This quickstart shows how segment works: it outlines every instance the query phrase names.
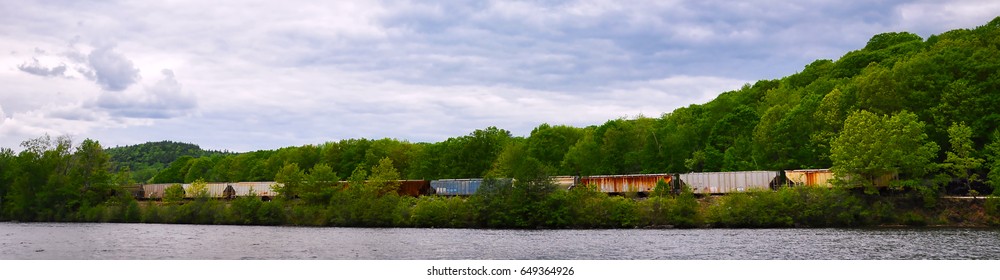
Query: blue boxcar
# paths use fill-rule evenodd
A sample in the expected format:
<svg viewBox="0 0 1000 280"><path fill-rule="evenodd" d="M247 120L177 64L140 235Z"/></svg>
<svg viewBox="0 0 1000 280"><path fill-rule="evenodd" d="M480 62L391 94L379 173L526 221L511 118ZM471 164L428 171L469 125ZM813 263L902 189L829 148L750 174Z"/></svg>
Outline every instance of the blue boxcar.
<svg viewBox="0 0 1000 280"><path fill-rule="evenodd" d="M474 194L478 190L484 179L443 179L441 180L437 180L431 181L431 187L437 195L452 196L466 196Z"/></svg>

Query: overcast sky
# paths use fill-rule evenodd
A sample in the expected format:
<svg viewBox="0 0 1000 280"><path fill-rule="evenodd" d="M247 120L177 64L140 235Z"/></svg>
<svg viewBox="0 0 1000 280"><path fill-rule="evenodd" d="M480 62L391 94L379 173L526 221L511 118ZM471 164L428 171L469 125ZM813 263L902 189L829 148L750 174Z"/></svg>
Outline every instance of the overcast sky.
<svg viewBox="0 0 1000 280"><path fill-rule="evenodd" d="M328 1L336 4L313 4L320 1L240 1L227 5L206 5L204 1L100 1L0 1L0 146L20 150L19 142L43 135L71 135L76 142L92 137L107 147L165 140L195 143L207 149L249 151L356 138L393 138L415 142L436 142L493 125L524 137L538 124L596 125L615 118L642 115L656 117L679 107L707 102L720 93L758 80L780 78L797 72L815 59L837 59L847 51L862 48L873 34L907 30L925 37L952 29L977 27L1000 15L1000 1L689 1L609 1Z"/></svg>

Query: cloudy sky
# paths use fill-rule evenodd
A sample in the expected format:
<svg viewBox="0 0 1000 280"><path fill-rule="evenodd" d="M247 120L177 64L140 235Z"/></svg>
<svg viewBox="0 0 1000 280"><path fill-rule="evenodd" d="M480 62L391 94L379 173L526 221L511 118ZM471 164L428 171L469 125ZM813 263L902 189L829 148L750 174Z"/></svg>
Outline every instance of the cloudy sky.
<svg viewBox="0 0 1000 280"><path fill-rule="evenodd" d="M586 126L621 117L656 116L682 106L709 101L720 93L757 80L778 78L795 73L815 59L836 59L849 50L861 48L873 34L905 30L924 37L957 28L974 28L1000 15L999 1L699 1L328 1L336 4L313 4L320 1L243 1L234 2L174 1L0 1L0 146L19 150L19 142L46 134L72 136L77 142L89 137L109 146L168 140L196 143L207 149L246 151L358 138L393 138L432 143L493 125L523 136L540 123Z"/></svg>

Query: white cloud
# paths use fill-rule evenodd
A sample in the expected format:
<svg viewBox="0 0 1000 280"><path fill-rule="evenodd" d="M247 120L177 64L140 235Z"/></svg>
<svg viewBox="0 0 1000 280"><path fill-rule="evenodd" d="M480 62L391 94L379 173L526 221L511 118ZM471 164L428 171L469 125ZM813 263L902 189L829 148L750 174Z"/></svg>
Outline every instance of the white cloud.
<svg viewBox="0 0 1000 280"><path fill-rule="evenodd" d="M194 95L183 91L181 85L175 78L173 71L166 69L161 71L163 79L143 91L111 92L105 92L101 94L93 105L98 108L106 111L112 115L118 117L144 119L159 119L177 117L188 113L197 107L197 101Z"/></svg>
<svg viewBox="0 0 1000 280"><path fill-rule="evenodd" d="M1000 15L1000 2L987 0L961 0L957 1L917 1L913 3L907 3L900 5L897 9L901 28L925 36L952 29L971 28L982 25Z"/></svg>
<svg viewBox="0 0 1000 280"><path fill-rule="evenodd" d="M1 147L43 133L70 134L98 139L108 146L167 139L193 142L208 148L238 150L267 149L357 137L437 141L495 125L523 136L540 123L586 126L623 116L655 116L692 103L702 103L747 82L790 75L815 59L832 59L861 46L875 33L909 30L924 36L954 28L972 28L1000 13L1000 6L991 2L955 1L810 1L806 2L758 1L735 3L728 1L555 1L430 2L391 0L379 2L340 1L320 4L304 1L260 1L205 4L196 0L158 3L69 2L0 4L0 54L0 83L6 86L0 93Z"/></svg>
<svg viewBox="0 0 1000 280"><path fill-rule="evenodd" d="M87 57L88 65L93 72L82 72L86 76L93 77L96 81L104 90L113 91L121 91L126 89L139 80L139 69L135 68L131 60L114 51L112 46L105 46L94 49Z"/></svg>
<svg viewBox="0 0 1000 280"><path fill-rule="evenodd" d="M59 77L64 76L66 69L66 65L64 64L58 65L60 66L46 67L41 65L37 58L32 58L32 62L18 65L18 69L27 73L39 76L48 77Z"/></svg>

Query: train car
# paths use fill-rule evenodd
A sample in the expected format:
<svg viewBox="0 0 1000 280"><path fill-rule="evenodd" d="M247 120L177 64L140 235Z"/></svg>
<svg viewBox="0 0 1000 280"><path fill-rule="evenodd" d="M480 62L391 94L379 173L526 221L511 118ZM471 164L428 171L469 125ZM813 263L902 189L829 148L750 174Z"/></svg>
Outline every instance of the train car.
<svg viewBox="0 0 1000 280"><path fill-rule="evenodd" d="M832 181L835 177L833 173L830 169L802 169L800 170L785 170L785 175L791 186L804 186L827 187L832 187Z"/></svg>
<svg viewBox="0 0 1000 280"><path fill-rule="evenodd" d="M742 171L740 172L709 172L680 174L679 178L682 184L686 184L692 192L702 194L720 194L742 192L753 190L769 190L774 186L779 185L781 180L780 175L778 171Z"/></svg>
<svg viewBox="0 0 1000 280"><path fill-rule="evenodd" d="M484 179L480 178L476 178L472 179L446 179L434 180L430 182L434 194L445 196L469 196L473 195L477 192L484 182ZM510 183L512 179L495 179Z"/></svg>
<svg viewBox="0 0 1000 280"><path fill-rule="evenodd" d="M171 184L145 184L140 187L143 189L142 195L143 193L143 199L150 200L158 200L163 198L166 188L175 184Z"/></svg>
<svg viewBox="0 0 1000 280"><path fill-rule="evenodd" d="M431 181L425 180L396 180L400 184L397 190L397 194L401 196L406 196L419 197L417 196L432 194L433 192L431 184ZM350 188L350 181L339 181L337 185L341 188Z"/></svg>
<svg viewBox="0 0 1000 280"><path fill-rule="evenodd" d="M834 182L838 177L829 169L803 169L801 170L788 170L784 171L790 185L796 186L832 187ZM892 174L884 175L873 179L872 182L876 187L888 187L893 181L898 179L898 174L894 173ZM850 181L851 175L847 175L841 178L847 181Z"/></svg>
<svg viewBox="0 0 1000 280"><path fill-rule="evenodd" d="M228 185L228 183L206 183L206 191L209 198L224 198L224 192ZM185 191L185 198L192 199L199 195L192 190L193 184L182 184Z"/></svg>
<svg viewBox="0 0 1000 280"><path fill-rule="evenodd" d="M279 195L272 190L271 186L278 183L272 182L237 182L235 183L206 183L206 190L210 198L233 198L253 195L265 199L269 199ZM139 186L141 196L137 195L137 199L152 200L159 200L163 198L166 189L176 183L165 183L163 184L144 184ZM192 189L192 184L180 184L184 191L184 198L190 199L198 195Z"/></svg>
<svg viewBox="0 0 1000 280"><path fill-rule="evenodd" d="M280 195L271 188L276 185L280 186L280 184L273 182L238 182L234 183L227 183L227 186L233 187L234 197L254 196L262 198L260 199L268 200L272 199Z"/></svg>
<svg viewBox="0 0 1000 280"><path fill-rule="evenodd" d="M652 193L658 181L665 181L668 185L675 180L673 174L636 174L634 175L612 175L590 176L584 176L579 178L579 185L587 186L591 185L596 186L597 190L606 193L613 194L634 193L647 194Z"/></svg>
<svg viewBox="0 0 1000 280"><path fill-rule="evenodd" d="M145 192L141 184L136 184L138 185L127 186L123 188L123 192L124 191L128 193L134 198L138 200L144 199L145 195Z"/></svg>
<svg viewBox="0 0 1000 280"><path fill-rule="evenodd" d="M422 195L426 195L431 193L431 181L425 180L400 180L401 184L398 190L398 194L401 196L410 196L417 197Z"/></svg>
<svg viewBox="0 0 1000 280"><path fill-rule="evenodd" d="M430 182L432 188L435 194L445 196L467 196L475 194L483 182L483 178L477 178L475 179L448 179L434 180Z"/></svg>
<svg viewBox="0 0 1000 280"><path fill-rule="evenodd" d="M578 183L578 177L574 176L553 176L551 178L554 184L555 184L561 189L568 190L577 185Z"/></svg>

